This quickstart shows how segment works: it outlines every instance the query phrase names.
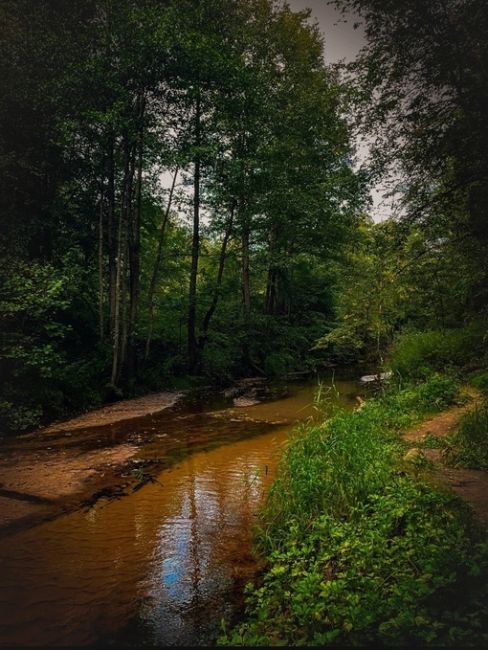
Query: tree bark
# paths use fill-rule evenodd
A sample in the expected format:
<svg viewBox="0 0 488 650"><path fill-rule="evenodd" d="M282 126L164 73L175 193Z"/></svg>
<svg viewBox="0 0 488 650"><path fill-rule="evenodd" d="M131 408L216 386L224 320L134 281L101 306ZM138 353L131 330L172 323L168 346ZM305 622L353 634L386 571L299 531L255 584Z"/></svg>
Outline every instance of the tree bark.
<svg viewBox="0 0 488 650"><path fill-rule="evenodd" d="M174 173L167 204L161 224L157 251L150 283L148 294L149 316L149 320L147 337L145 351L145 359L147 360L149 356L154 324L154 299L157 280L160 270L165 232L170 212L174 190L179 170L179 166L177 165Z"/></svg>
<svg viewBox="0 0 488 650"><path fill-rule="evenodd" d="M216 283L212 301L204 317L202 328L202 335L200 338L200 355L203 350L207 339L207 335L211 319L212 318L217 306L219 298L225 264L227 247L232 232L234 213L234 207L232 207L226 226L220 252L218 269Z"/></svg>
<svg viewBox="0 0 488 650"><path fill-rule="evenodd" d="M250 276L249 245L250 232L248 224L244 223L242 227L241 240L241 274L242 294L244 315L247 321L249 320L251 311Z"/></svg>
<svg viewBox="0 0 488 650"><path fill-rule="evenodd" d="M104 196L103 187L102 185L100 196L99 219L98 256L98 271L99 293L99 336L101 342L104 338L104 297L103 274L103 246L104 230L103 226L104 204Z"/></svg>
<svg viewBox="0 0 488 650"><path fill-rule="evenodd" d="M138 109L139 127L137 147L137 179L136 184L135 207L131 221L129 249L130 274L129 281L129 307L128 330L128 376L133 377L136 373L136 352L135 345L140 283L140 240L142 197L142 180L144 136L144 117L146 100L142 91L138 98Z"/></svg>
<svg viewBox="0 0 488 650"><path fill-rule="evenodd" d="M196 367L198 359L198 347L196 339L196 294L199 254L199 243L200 197L200 183L201 163L199 150L201 135L200 131L201 127L200 121L201 117L200 93L199 89L197 93L195 112L195 141L196 151L194 165L194 182L193 215L192 254L191 263L189 295L188 322L188 361L189 371L193 372Z"/></svg>

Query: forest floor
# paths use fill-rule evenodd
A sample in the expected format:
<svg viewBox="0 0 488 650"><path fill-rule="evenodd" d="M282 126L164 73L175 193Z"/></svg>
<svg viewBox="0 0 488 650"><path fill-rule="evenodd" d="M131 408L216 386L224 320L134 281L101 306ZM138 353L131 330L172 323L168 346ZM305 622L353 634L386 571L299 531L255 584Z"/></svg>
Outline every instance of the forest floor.
<svg viewBox="0 0 488 650"><path fill-rule="evenodd" d="M483 523L488 525L488 473L481 470L449 467L445 464L441 450L434 448L422 448L422 454L433 463L433 473L434 479L449 487L459 496L472 507L476 515ZM422 444L430 435L441 439L455 432L463 415L474 408L480 402L480 395L469 387L465 387L464 392L472 399L467 404L453 407L429 418L419 425L404 433L402 437L406 442Z"/></svg>

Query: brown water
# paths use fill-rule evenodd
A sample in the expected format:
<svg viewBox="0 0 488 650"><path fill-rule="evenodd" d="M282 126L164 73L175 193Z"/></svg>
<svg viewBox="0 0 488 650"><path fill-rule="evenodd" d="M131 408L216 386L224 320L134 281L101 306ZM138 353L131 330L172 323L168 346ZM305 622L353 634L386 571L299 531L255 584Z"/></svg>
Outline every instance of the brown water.
<svg viewBox="0 0 488 650"><path fill-rule="evenodd" d="M169 645L212 644L218 631L221 618L232 618L241 605L242 588L256 570L256 562L251 553L252 533L257 511L273 478L277 462L293 422L313 415L313 384L293 388L288 398L245 408L226 408L210 414L175 414L170 428L166 420L165 431L171 431L173 454L179 438L186 458L159 473L157 480L118 500L100 500L88 510L74 512L0 540L0 643L11 645L80 645L94 643ZM342 397L335 398L345 405L353 405L356 384L335 381ZM208 449L195 443L195 451L189 446L188 429L192 430L191 440L196 440L199 427ZM166 454L168 433L161 436L160 454ZM150 455L158 454L156 436L151 443ZM243 437L247 427L252 437Z"/></svg>

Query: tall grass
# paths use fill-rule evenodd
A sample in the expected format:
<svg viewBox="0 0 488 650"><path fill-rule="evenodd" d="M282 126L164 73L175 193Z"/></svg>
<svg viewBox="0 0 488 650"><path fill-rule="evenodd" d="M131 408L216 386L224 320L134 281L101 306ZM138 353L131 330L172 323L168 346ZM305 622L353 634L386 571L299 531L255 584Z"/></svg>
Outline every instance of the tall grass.
<svg viewBox="0 0 488 650"><path fill-rule="evenodd" d="M458 430L451 440L454 446L454 448L450 455L450 460L455 464L470 468L488 471L488 401L484 401L483 403L477 406L463 417Z"/></svg>
<svg viewBox="0 0 488 650"><path fill-rule="evenodd" d="M426 378L435 371L445 372L450 369L458 369L472 359L480 361L486 353L487 330L485 325L479 324L473 324L463 328L442 330L435 330L420 332L406 332L400 335L393 345L390 362L392 370L404 378Z"/></svg>
<svg viewBox="0 0 488 650"><path fill-rule="evenodd" d="M281 537L278 529L285 529L291 519L298 520L305 526L317 514L328 513L340 518L347 516L367 499L369 495L378 491L396 474L403 451L403 446L398 435L399 430L407 428L423 415L448 405L454 401L459 386L450 378L435 375L422 385L408 388L367 402L363 408L354 412L339 411L319 425L308 423L300 425L291 437L282 459L279 474L270 491L264 513L265 531L263 539L279 545Z"/></svg>
<svg viewBox="0 0 488 650"><path fill-rule="evenodd" d="M464 506L457 499L421 482L416 474L410 475L402 455L403 448L398 432L430 411L452 402L457 388L451 379L435 376L425 383L370 401L360 410L352 413L338 412L319 426L311 422L296 431L285 452L276 481L270 493L264 513L260 543L268 564L260 582L248 587L246 618L241 624L221 635L220 644L242 646L307 645L474 645L488 642L488 548L485 539Z"/></svg>

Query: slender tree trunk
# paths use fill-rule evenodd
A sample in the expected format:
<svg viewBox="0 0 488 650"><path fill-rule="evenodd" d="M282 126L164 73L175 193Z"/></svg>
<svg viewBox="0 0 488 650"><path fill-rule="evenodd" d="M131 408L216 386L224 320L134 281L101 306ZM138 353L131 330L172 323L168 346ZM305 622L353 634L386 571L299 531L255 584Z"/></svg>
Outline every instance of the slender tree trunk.
<svg viewBox="0 0 488 650"><path fill-rule="evenodd" d="M274 315L276 310L277 286L277 271L276 267L270 267L268 270L267 283L265 303L265 311L264 309L266 315Z"/></svg>
<svg viewBox="0 0 488 650"><path fill-rule="evenodd" d="M201 117L200 94L198 90L196 101L195 122L195 145L197 148L194 164L193 230L192 242L191 265L189 295L188 322L188 357L189 371L193 372L196 367L198 358L198 347L196 339L196 295L199 253L200 190L200 175L201 171L200 167L201 163L199 150L201 135L200 131L201 127L200 121Z"/></svg>
<svg viewBox="0 0 488 650"><path fill-rule="evenodd" d="M116 276L114 302L113 325L113 350L112 363L111 384L116 385L119 374L119 365L121 326L120 318L123 278L124 270L125 238L124 206L121 206L118 223L117 236L116 271Z"/></svg>
<svg viewBox="0 0 488 650"><path fill-rule="evenodd" d="M129 173L127 185L128 189L127 193L126 210L126 244L125 259L129 262L125 264L125 272L123 278L123 286L121 308L121 320L122 326L121 330L120 357L117 382L121 379L123 369L127 359L131 298L130 292L132 271L131 270L131 249L134 236L134 222L135 218L134 201L134 179L136 164L137 147L135 143L130 143L129 152Z"/></svg>
<svg viewBox="0 0 488 650"><path fill-rule="evenodd" d="M154 314L155 292L157 280L160 270L162 256L162 252L166 227L169 217L172 201L175 186L179 170L179 166L176 166L170 190L167 204L161 224L157 251L152 274L148 293L149 315L149 320L145 351L145 359L147 360L149 356L154 324Z"/></svg>
<svg viewBox="0 0 488 650"><path fill-rule="evenodd" d="M274 315L276 310L277 291L278 271L276 263L277 226L273 225L270 232L269 241L269 263L264 311L268 315Z"/></svg>
<svg viewBox="0 0 488 650"><path fill-rule="evenodd" d="M114 138L112 133L109 144L107 198L107 240L108 248L109 276L109 327L111 335L113 336L115 324L116 284L116 276L117 272L116 265L117 238L115 216L115 183Z"/></svg>
<svg viewBox="0 0 488 650"><path fill-rule="evenodd" d="M242 227L241 240L241 272L242 294L244 315L246 320L249 320L251 311L250 275L249 248L249 243L250 233L248 224L244 223Z"/></svg>
<svg viewBox="0 0 488 650"><path fill-rule="evenodd" d="M136 353L135 344L139 297L140 281L140 240L142 197L143 145L144 147L144 119L145 105L146 101L143 93L141 92L138 99L139 129L137 147L137 176L135 198L135 207L131 221L131 235L129 247L130 272L129 285L130 294L129 305L128 340L128 374L130 378L136 375Z"/></svg>
<svg viewBox="0 0 488 650"><path fill-rule="evenodd" d="M212 301L204 317L202 328L202 335L200 339L200 353L202 352L206 342L209 325L217 306L219 298L225 264L226 254L228 242L231 236L233 224L234 212L235 207L232 207L226 226L220 252L218 269L216 283Z"/></svg>
<svg viewBox="0 0 488 650"><path fill-rule="evenodd" d="M98 271L99 293L99 336L101 342L104 338L104 307L103 264L103 245L104 231L103 226L104 204L104 196L103 187L102 185L100 197L99 220L98 254Z"/></svg>
<svg viewBox="0 0 488 650"><path fill-rule="evenodd" d="M128 241L128 232L131 203L133 168L133 156L128 134L124 134L124 172L121 207L119 215L117 238L116 281L114 318L113 349L113 355L111 383L116 385L120 382L121 371L125 357L127 326L126 301L126 264Z"/></svg>

